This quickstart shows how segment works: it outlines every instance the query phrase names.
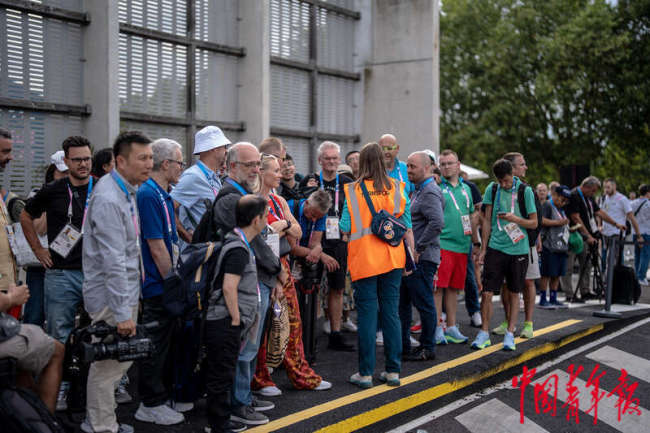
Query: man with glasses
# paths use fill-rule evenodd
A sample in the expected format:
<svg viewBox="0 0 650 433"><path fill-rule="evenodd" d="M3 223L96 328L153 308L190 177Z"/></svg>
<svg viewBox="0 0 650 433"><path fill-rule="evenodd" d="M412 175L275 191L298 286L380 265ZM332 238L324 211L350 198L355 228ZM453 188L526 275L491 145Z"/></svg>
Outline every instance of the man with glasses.
<svg viewBox="0 0 650 433"><path fill-rule="evenodd" d="M139 394L141 402L135 416L136 420L163 425L177 424L184 421L184 417L180 412L169 407L166 403L170 398L170 391L166 375L166 366L172 337L176 320L168 314L163 304L163 278L172 270L178 259L179 250L173 202L169 194L170 186L178 182L182 170L183 160L182 149L179 143L170 139L162 138L152 142L153 160L153 167L150 178L138 188L137 201L141 227L140 240L145 279L142 285L142 314L141 321L145 323L156 322L157 326L147 331L156 349L150 358L141 362L141 371L147 373L139 375Z"/></svg>
<svg viewBox="0 0 650 433"><path fill-rule="evenodd" d="M43 186L27 203L20 217L22 228L26 239L39 261L46 269L44 281L46 332L64 345L73 328L76 312L83 299L82 288L84 277L82 270L82 240L83 226L91 194L97 180L91 176L91 144L86 138L79 136L70 136L63 141L62 146L65 156L64 161L69 169L69 176ZM43 214L47 213L47 232L49 248L42 247L33 222ZM56 409L66 409L66 395L68 384L63 382Z"/></svg>
<svg viewBox="0 0 650 433"><path fill-rule="evenodd" d="M194 154L199 156L198 162L183 173L178 183L171 193L177 215L176 220L177 229L182 241L190 243L195 229L207 208L206 200L213 202L222 186L218 173L224 163L226 154L226 146L232 142L224 134L221 129L215 126L206 126L195 134L195 141ZM182 167L184 166L183 161L173 161ZM181 249L185 246L181 241Z"/></svg>
<svg viewBox="0 0 650 433"><path fill-rule="evenodd" d="M414 191L414 185L408 180L407 167L406 163L398 159L398 155L400 147L394 135L390 134L383 134L378 142L384 155L384 160L387 172L390 177L405 183L405 192L409 194Z"/></svg>

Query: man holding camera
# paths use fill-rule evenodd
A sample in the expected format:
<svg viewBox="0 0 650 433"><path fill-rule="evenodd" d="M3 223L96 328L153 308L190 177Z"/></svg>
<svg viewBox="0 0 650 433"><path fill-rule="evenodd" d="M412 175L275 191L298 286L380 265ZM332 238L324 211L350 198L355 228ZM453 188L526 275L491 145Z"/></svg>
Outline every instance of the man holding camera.
<svg viewBox="0 0 650 433"><path fill-rule="evenodd" d="M152 357L141 362L141 371L147 373L139 375L139 394L141 402L134 417L139 421L165 425L177 424L184 421L184 415L166 405L170 393L167 384L166 366L175 322L163 305L163 278L168 275L177 261L179 252L178 237L175 224L175 215L173 201L168 192L171 185L178 182L184 164L181 145L173 140L162 138L152 142L153 160L153 169L150 177L137 191L137 201L142 231L140 241L142 245L142 254L145 276L142 288L142 323L158 322L157 326L150 330L149 334L155 347Z"/></svg>
<svg viewBox="0 0 650 433"><path fill-rule="evenodd" d="M153 165L153 156L149 138L140 132L129 131L121 133L116 139L113 148L116 166L110 174L101 178L91 198L84 227L83 250L83 292L85 308L94 323L103 320L109 325L116 326L119 334L124 337L134 336L136 332L137 310L144 274L140 244L140 227L136 199L137 187L148 179ZM115 407L114 386L130 366L131 362L120 363L116 360L109 359L91 363L87 385L87 417L80 427L85 433L132 433L134 428L124 424L118 425L114 411Z"/></svg>

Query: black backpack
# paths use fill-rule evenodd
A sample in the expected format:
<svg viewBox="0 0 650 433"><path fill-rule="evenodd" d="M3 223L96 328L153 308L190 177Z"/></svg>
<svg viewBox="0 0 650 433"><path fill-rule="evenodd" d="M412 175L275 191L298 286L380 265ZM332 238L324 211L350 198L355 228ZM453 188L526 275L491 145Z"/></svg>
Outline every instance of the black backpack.
<svg viewBox="0 0 650 433"><path fill-rule="evenodd" d="M35 393L29 390L13 386L16 370L15 359L0 359L0 375L2 379L0 386L0 419L3 433L65 433L63 427Z"/></svg>
<svg viewBox="0 0 650 433"><path fill-rule="evenodd" d="M542 218L541 205L536 195L534 193L537 219L537 228L533 229L526 229L528 237L529 245L530 247L534 247L542 228ZM524 219L528 218L528 214L526 210L525 197L525 188L529 186L529 185L522 181L520 181L517 192L517 199L520 213ZM498 185L495 181L492 185L492 202L493 205Z"/></svg>
<svg viewBox="0 0 650 433"><path fill-rule="evenodd" d="M216 200L212 201L205 199L206 210L202 216L198 224L195 225L195 229L192 238L192 243L199 243L222 240L222 233L215 224L214 211Z"/></svg>

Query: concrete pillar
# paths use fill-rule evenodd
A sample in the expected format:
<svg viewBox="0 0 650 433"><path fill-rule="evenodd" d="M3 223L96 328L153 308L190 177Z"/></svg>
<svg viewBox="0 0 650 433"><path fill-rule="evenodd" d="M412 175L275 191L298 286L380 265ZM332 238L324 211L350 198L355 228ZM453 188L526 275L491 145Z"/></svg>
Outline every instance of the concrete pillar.
<svg viewBox="0 0 650 433"><path fill-rule="evenodd" d="M92 113L84 122L84 133L96 149L112 146L113 141L119 132L119 112L120 104L118 92L119 88L119 33L118 2L101 0L84 0L84 10L90 14L91 24L83 28L84 56L85 60L84 69L84 103L91 105Z"/></svg>
<svg viewBox="0 0 650 433"><path fill-rule="evenodd" d="M269 135L270 125L270 35L269 25L270 15L270 5L269 0L260 0L258 1L239 1L239 44L246 49L246 54L239 62L239 118L245 122L246 130L243 135L243 139L257 145L261 140Z"/></svg>
<svg viewBox="0 0 650 433"><path fill-rule="evenodd" d="M434 94L433 78L434 14L433 0L377 0L372 2L373 10L372 57L364 72L364 113L362 127L362 142L377 141L383 133L393 133L397 138L400 145L400 159L404 160L411 152L428 148L438 152L438 145L434 139Z"/></svg>

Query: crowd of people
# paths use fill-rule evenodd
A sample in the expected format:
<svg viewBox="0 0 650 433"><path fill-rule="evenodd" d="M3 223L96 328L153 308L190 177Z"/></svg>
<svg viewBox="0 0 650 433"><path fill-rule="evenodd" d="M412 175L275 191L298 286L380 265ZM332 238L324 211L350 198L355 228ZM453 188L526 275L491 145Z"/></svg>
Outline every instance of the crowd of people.
<svg viewBox="0 0 650 433"><path fill-rule="evenodd" d="M257 146L247 142L231 143L221 129L209 125L196 133L194 148L195 162L188 169L180 143L166 138L151 139L137 131L121 132L111 148L93 152L91 142L80 136L67 137L51 159L43 186L29 196L17 222L12 220L5 204L7 191L2 191L0 225L17 223L38 262L26 268L26 285L18 282L18 270L7 234L0 229L0 311L23 310L19 332L0 338L0 357L16 358L19 370L18 384L35 388L51 412L64 409L69 386L61 377L65 342L83 314L93 323L105 321L125 337L136 335L136 323L156 323L148 333L156 349L150 358L140 362L138 380L139 406L134 416L138 421L166 425L178 424L205 393L210 432L235 431L270 422L264 412L273 408L274 402L261 399L281 395L267 364L268 315L287 309L289 338L281 361L294 389L317 392L333 387L312 368L308 359L313 335L303 333L303 322L315 323L314 310L301 310L300 299L308 274L320 287L328 351L358 351L358 368L348 381L362 388L372 388L377 344L384 345L385 369L377 377L392 387L400 385L401 362L434 361L437 346L470 342L458 319L459 292L463 293L470 325L479 329L469 347L478 351L491 345L491 334L503 335L503 350L515 351L515 336L534 338L533 317L537 295L541 309L566 308L557 292L573 303L601 296L591 279L592 254L614 254L611 241L630 229L635 238L635 275L645 285L650 255L650 185L642 185L634 202L617 191L615 179L604 180L604 194L596 200L602 182L591 175L573 190L556 182L532 186L526 183L527 162L521 153L511 152L496 160L491 168L494 178L483 192L462 172L459 155L452 150L413 152L404 162L398 158L400 148L396 136L387 134L342 157L340 145L326 140L317 148L319 171L301 176L281 139L268 137ZM209 226L222 243L213 273L204 319L188 321L171 316L164 306L165 282L202 229ZM133 427L116 422L115 404L132 401L126 387L131 363L108 359L90 364L83 432L131 433ZM12 133L0 128L0 169L12 161ZM494 295L500 295L506 319L490 331ZM191 356L197 344L206 346L203 367L197 374ZM357 332L357 344L344 336L343 331ZM575 287L572 278L576 259L580 277ZM520 303L523 299L524 321L519 323Z"/></svg>

